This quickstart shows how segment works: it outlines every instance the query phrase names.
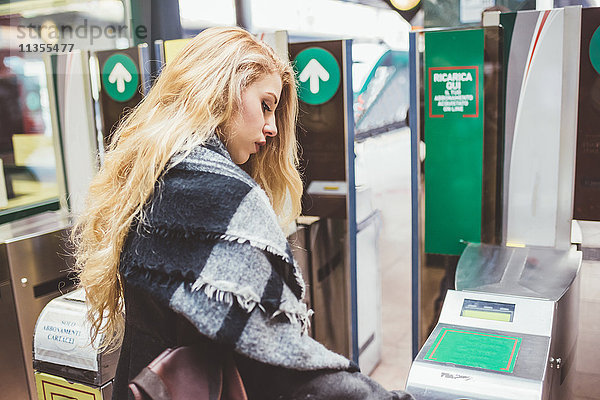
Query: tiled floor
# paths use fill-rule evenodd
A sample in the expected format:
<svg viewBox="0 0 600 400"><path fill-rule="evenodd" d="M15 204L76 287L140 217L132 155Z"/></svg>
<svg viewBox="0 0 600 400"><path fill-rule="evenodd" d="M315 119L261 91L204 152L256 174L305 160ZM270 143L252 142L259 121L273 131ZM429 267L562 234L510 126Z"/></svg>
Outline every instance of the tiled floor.
<svg viewBox="0 0 600 400"><path fill-rule="evenodd" d="M358 159L363 165L362 172L368 174L361 179L367 179L373 191L375 207L381 210L383 222L380 243L382 286L383 341L382 360L371 376L388 389L404 388L411 363L411 308L410 273L411 229L410 176L410 142L408 130L404 129L369 140L357 148ZM600 399L600 347L597 340L600 335L600 261L584 260L581 271L581 295L578 342L575 366L570 393L565 400L585 400ZM600 249L600 223L581 222L584 249ZM596 251L583 252L588 257L599 258L600 250Z"/></svg>

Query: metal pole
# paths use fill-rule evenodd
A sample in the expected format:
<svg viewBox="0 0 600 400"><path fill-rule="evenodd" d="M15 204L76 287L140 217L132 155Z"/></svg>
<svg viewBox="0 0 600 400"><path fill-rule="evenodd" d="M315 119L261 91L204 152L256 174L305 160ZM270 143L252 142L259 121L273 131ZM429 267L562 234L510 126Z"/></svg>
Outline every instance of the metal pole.
<svg viewBox="0 0 600 400"><path fill-rule="evenodd" d="M412 32L409 35L409 42L410 94L409 123L411 134L411 192L412 214L412 247L411 251L412 259L412 282L411 286L412 296L412 356L415 360L420 348L420 336L421 332L420 325L421 324L420 317L420 266L421 262L420 258L421 254L420 249L420 231L419 182L420 178L419 169L420 158L419 153L420 140L419 129L419 88L417 85L417 79L419 51L417 47L418 33Z"/></svg>
<svg viewBox="0 0 600 400"><path fill-rule="evenodd" d="M179 39L183 37L183 30L181 25L180 16L179 4L178 0L127 0L129 7L128 11L131 15L131 31L133 35L133 44L136 45L143 43L147 43L151 52L150 56L150 60L156 60L160 59L156 52L154 44L156 40L166 40ZM151 74L152 80L157 76L160 71L161 66L157 61L153 61L143 68L150 68L147 72Z"/></svg>
<svg viewBox="0 0 600 400"><path fill-rule="evenodd" d="M251 32L252 30L251 7L251 0L235 0L236 24L240 27L245 29Z"/></svg>

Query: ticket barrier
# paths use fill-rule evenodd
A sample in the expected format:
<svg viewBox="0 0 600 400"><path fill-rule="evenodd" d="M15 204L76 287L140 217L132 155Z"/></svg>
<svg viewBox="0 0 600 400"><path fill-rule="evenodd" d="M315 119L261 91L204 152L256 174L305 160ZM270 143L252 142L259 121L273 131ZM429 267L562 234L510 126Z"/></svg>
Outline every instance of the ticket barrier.
<svg viewBox="0 0 600 400"><path fill-rule="evenodd" d="M35 385L31 363L32 338L36 321L40 312L50 300L67 291L72 287L73 283L69 278L68 273L72 260L68 255L66 240L70 223L66 215L60 212L48 212L0 225L0 337L2 344L0 355L1 398L22 400L35 398Z"/></svg>
<svg viewBox="0 0 600 400"><path fill-rule="evenodd" d="M575 347L578 328L579 270L582 258L581 253L573 246L569 250L535 247L516 248L477 244L469 244L460 259L456 275L456 290L448 290L438 323L413 362L407 382L407 389L416 399L447 400L463 399L478 400L534 399L539 400L568 399L568 377L575 364Z"/></svg>
<svg viewBox="0 0 600 400"><path fill-rule="evenodd" d="M351 343L349 271L346 252L347 246L347 229L345 220L336 218L322 218L314 216L302 216L297 219L297 230L288 237L294 256L300 267L307 286L305 300L308 306L315 312L311 318L310 335L331 350L350 357L351 353ZM378 253L378 244L380 229L380 211L372 208L370 201L371 192L362 187L358 192L361 206L357 211L357 231L356 235L357 249L358 300L357 305L358 325L359 365L365 374L373 371L381 359L381 330L380 295L381 289Z"/></svg>
<svg viewBox="0 0 600 400"><path fill-rule="evenodd" d="M98 338L92 347L91 342L89 324L86 319L87 308L83 289L79 289L53 300L44 308L37 321L34 337L34 353L33 362L38 400L61 398L79 400L110 400L112 396L113 383L119 356L119 351L106 352L97 350L101 339Z"/></svg>

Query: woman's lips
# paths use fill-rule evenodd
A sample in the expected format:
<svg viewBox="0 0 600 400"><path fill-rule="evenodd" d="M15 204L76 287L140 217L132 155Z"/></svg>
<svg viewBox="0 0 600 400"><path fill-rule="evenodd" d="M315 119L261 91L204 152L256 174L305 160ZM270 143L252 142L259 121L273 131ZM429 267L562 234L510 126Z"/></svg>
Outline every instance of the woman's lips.
<svg viewBox="0 0 600 400"><path fill-rule="evenodd" d="M258 152L262 146L266 145L266 141L262 142L255 142L255 148L256 152Z"/></svg>

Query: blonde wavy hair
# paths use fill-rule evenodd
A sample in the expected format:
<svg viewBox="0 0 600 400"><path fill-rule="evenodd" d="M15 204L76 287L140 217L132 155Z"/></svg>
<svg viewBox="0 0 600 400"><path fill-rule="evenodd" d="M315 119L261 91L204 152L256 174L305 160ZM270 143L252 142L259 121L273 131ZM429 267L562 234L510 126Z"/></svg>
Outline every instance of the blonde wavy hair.
<svg viewBox="0 0 600 400"><path fill-rule="evenodd" d="M164 68L148 94L132 112L120 123L113 136L102 167L91 183L85 210L77 219L72 235L79 285L84 288L90 308L88 314L93 342L99 337L104 337L100 347L113 349L120 345L124 330L124 318L123 289L119 272L119 260L125 238L135 219L142 218L144 206L152 194L155 184L163 172L180 161L195 147L206 142L213 135L218 134L226 123L241 108L241 96L244 89L256 81L271 73L279 74L282 80L281 98L276 111L277 136L271 138L268 145L245 164L244 168L260 185L269 197L282 225L288 224L299 215L302 184L298 171L298 153L295 131L298 107L294 72L288 61L281 60L270 47L240 28L209 28L193 38L177 56Z"/></svg>

